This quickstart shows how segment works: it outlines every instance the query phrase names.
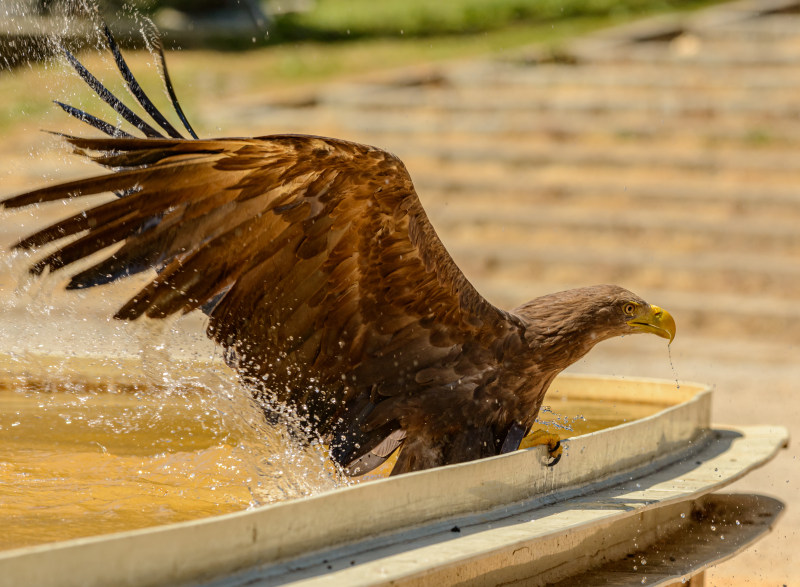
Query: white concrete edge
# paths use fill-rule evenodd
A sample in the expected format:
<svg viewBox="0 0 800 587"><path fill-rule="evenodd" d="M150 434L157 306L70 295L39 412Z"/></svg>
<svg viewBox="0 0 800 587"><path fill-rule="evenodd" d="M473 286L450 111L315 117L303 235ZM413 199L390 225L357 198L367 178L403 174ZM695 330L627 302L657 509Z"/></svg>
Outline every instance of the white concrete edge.
<svg viewBox="0 0 800 587"><path fill-rule="evenodd" d="M488 572L499 569L513 561L539 576L541 583L560 580L573 560L580 555L583 541L612 524L648 511L698 499L735 481L771 460L788 441L788 433L783 427L753 426L715 429L713 441L688 459L614 486L542 507L516 508L509 515L479 516L450 520L445 524L438 524L434 535L417 530L398 533L388 542L367 541L291 562L262 568L214 583L218 587L231 587L245 584L263 586L291 584L306 587L338 585L359 586L391 584L396 585L447 584L457 578L460 584L469 584ZM459 528L458 534L450 531L454 525Z"/></svg>

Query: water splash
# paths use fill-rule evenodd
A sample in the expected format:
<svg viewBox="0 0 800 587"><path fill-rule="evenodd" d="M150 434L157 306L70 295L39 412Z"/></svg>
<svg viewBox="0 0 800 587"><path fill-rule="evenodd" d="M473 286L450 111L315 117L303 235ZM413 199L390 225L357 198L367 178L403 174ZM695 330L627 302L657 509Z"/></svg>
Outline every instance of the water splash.
<svg viewBox="0 0 800 587"><path fill-rule="evenodd" d="M173 320L124 323L109 317L143 285L148 276L137 276L87 292L64 292L65 272L33 278L26 273L31 261L48 251L3 253L0 265L0 360L8 377L0 383L10 393L0 394L0 444L11 456L0 461L0 523L3 527L38 528L29 538L19 537L16 545L53 536L40 517L43 507L63 514L52 530L73 532L60 538L141 526L240 509L317 493L349 483L331 463L324 445L291 410L257 403L222 359L220 350L205 337L205 318L196 314ZM95 48L92 66L107 67L109 89L117 94L123 86L99 29L96 2L75 0L52 4L57 11L44 18L25 12L31 3L8 3L7 26L20 28L27 36L17 49L18 63L2 62L0 68L13 68L27 61L25 93L47 96L91 111L103 106L58 54L62 45L76 51ZM11 176L18 183L6 185L2 191L17 191L74 173L82 164L53 138L37 132L38 142ZM9 239L25 236L43 224L76 213L76 203L1 213L4 226L9 226ZM154 54L153 32L141 23L146 47ZM25 135L50 125L35 117ZM73 121L58 119L56 129L70 132ZM151 76L161 88L156 56ZM276 415L267 423L265 409Z"/></svg>
<svg viewBox="0 0 800 587"><path fill-rule="evenodd" d="M0 538L0 548L141 527L245 509L333 489L349 482L330 461L325 447L290 410L258 404L222 360L220 349L204 336L206 318L198 313L163 321L141 320L131 324L109 318L140 284L112 284L92 292L63 292L58 273L6 290L0 310L0 359L5 377L0 386L8 392L0 394L0 444L4 452L0 468L0 525L21 530ZM29 259L10 262L9 270L24 272ZM269 424L264 416L264 407L276 415Z"/></svg>
<svg viewBox="0 0 800 587"><path fill-rule="evenodd" d="M582 415L568 416L555 411L550 406L544 405L540 408L539 416L536 417L535 423L541 425L545 425L549 428L566 432L572 432L576 422L585 422L586 418Z"/></svg>
<svg viewBox="0 0 800 587"><path fill-rule="evenodd" d="M0 394L0 443L5 449L0 469L0 523L6 528L19 528L0 539L1 548L166 523L250 508L329 490L346 483L339 470L331 465L322 442L306 433L288 410L268 424L260 407L223 363L172 362L164 372L139 359L69 357L28 353L0 356L7 377L0 384L9 392Z"/></svg>

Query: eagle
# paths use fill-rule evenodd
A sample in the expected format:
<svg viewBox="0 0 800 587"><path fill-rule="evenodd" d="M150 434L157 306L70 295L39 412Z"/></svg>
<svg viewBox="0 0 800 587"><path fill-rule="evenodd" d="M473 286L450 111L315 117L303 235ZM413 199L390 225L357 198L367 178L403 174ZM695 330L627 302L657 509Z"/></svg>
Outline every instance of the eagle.
<svg viewBox="0 0 800 587"><path fill-rule="evenodd" d="M620 286L594 285L538 297L510 311L496 307L479 294L452 259L428 218L403 161L385 150L344 140L293 133L244 138L199 139L182 111L169 78L160 41L155 42L161 75L174 112L190 137L184 137L142 91L107 26L103 25L104 38L130 93L152 120L152 125L115 96L65 48L65 58L100 98L144 136L137 136L75 107L56 101L63 110L105 134L101 137L61 136L78 152L111 172L45 187L3 200L2 207L17 208L107 193L117 195L17 241L13 248L28 250L55 243L54 249L29 267L31 274L59 271L102 250L106 254L69 278L66 289L91 288L149 270L151 278L113 317L121 320L158 319L198 310L207 314L207 335L223 348L225 358L254 396L291 407L329 445L331 458L349 475L363 475L400 450L392 475L513 452L533 426L544 397L555 376L606 338L649 332L672 342L676 329L672 315ZM555 463L562 448L551 438L545 440Z"/></svg>

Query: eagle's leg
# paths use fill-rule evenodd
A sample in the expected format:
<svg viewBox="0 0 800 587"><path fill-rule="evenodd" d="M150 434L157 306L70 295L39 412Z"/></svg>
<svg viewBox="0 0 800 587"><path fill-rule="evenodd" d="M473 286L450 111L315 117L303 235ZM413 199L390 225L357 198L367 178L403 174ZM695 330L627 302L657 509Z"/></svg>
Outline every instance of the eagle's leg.
<svg viewBox="0 0 800 587"><path fill-rule="evenodd" d="M534 431L525 437L524 443L526 447L542 445L546 445L549 456L552 460L546 465L550 467L554 466L560 461L563 452L563 448L561 444L560 438L557 434L541 429Z"/></svg>

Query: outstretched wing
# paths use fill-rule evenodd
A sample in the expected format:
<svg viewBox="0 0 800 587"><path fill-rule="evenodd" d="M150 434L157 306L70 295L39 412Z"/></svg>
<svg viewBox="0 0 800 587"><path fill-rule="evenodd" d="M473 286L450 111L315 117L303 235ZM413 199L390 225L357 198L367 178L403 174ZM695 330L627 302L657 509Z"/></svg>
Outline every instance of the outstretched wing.
<svg viewBox="0 0 800 587"><path fill-rule="evenodd" d="M480 382L475 378L502 359L503 339L517 328L510 316L482 299L452 260L430 224L402 161L385 151L345 141L301 135L279 135L248 139L189 140L177 138L66 138L78 151L114 172L40 189L5 200L4 207L18 207L108 192L121 196L44 228L14 245L25 250L60 240L59 249L32 265L31 272L55 271L115 244L105 259L71 277L68 288L88 288L148 269L157 269L156 277L117 312L116 318L163 317L202 308L209 314L208 335L228 350L232 361L253 388L292 404L332 441L334 457L344 464L376 447L379 460L388 457L386 438L398 446L406 436L400 431L415 399L425 394L439 394L437 405L448 405L442 394L471 393ZM474 380L468 388L459 387L464 380Z"/></svg>

